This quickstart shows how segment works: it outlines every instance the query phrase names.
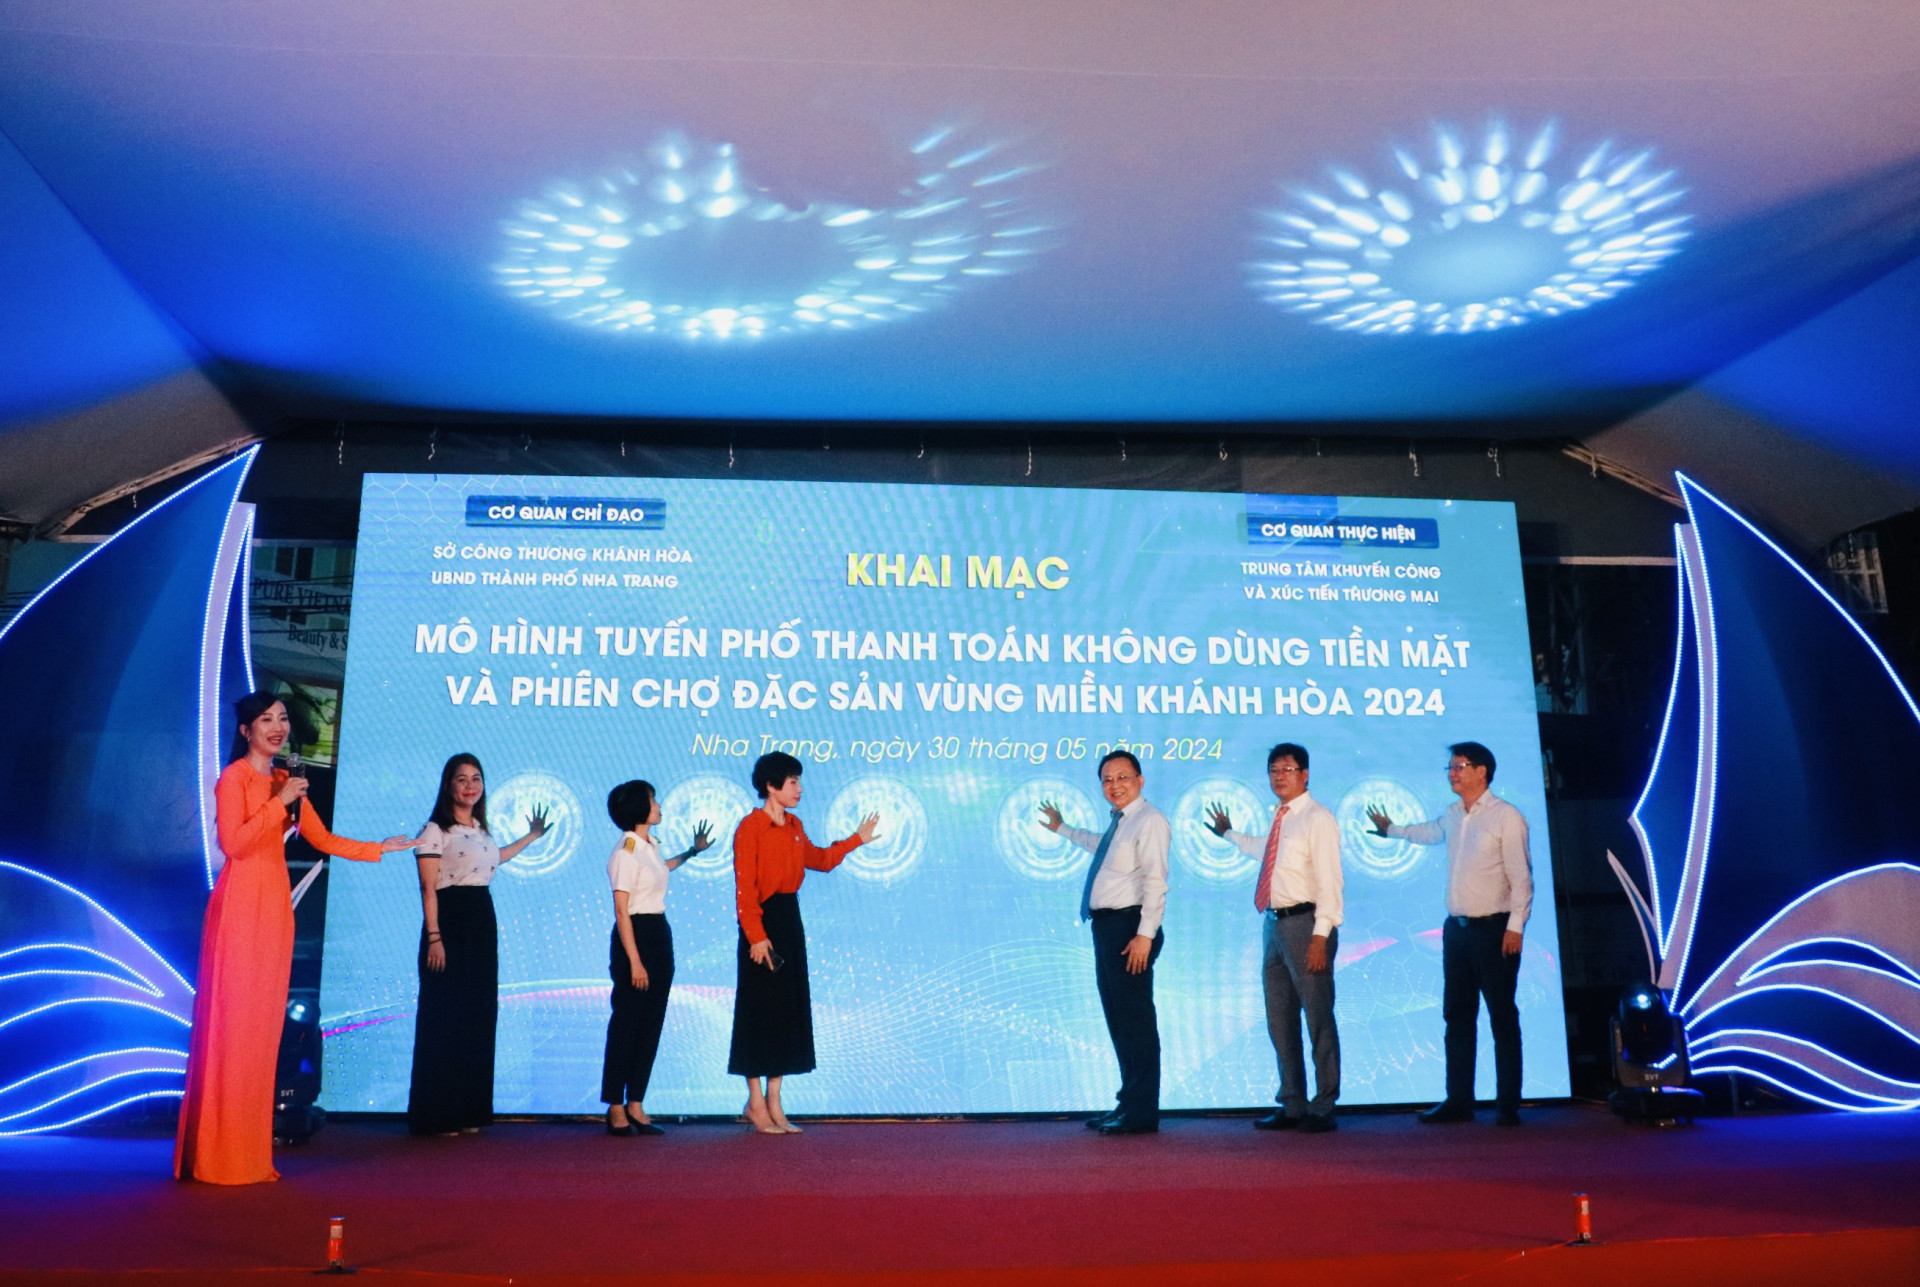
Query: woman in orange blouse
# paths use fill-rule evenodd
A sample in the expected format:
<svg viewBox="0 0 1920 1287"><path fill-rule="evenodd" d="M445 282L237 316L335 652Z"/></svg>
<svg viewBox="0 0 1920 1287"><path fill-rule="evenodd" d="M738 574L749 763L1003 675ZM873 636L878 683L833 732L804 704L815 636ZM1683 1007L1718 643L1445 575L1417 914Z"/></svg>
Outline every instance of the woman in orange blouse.
<svg viewBox="0 0 1920 1287"><path fill-rule="evenodd" d="M758 758L752 773L753 785L765 804L738 823L733 842L738 919L737 986L728 1072L747 1079L746 1118L760 1134L799 1134L783 1113L780 1097L782 1076L812 1071L815 1065L804 929L796 896L807 868L825 872L839 865L848 853L875 836L878 814L868 814L854 834L823 849L811 844L798 817L790 812L800 800L802 763L788 754L776 752Z"/></svg>
<svg viewBox="0 0 1920 1287"><path fill-rule="evenodd" d="M332 836L305 798L308 782L272 765L290 730L285 706L271 692L255 692L235 703L239 725L232 760L216 783L216 830L225 861L206 908L185 1093L176 1143L176 1178L232 1185L278 1180L271 1158L275 1068L286 1009L295 928L283 838L296 809L300 834L323 853L374 862L384 853L413 847L412 839L397 836L376 844Z"/></svg>

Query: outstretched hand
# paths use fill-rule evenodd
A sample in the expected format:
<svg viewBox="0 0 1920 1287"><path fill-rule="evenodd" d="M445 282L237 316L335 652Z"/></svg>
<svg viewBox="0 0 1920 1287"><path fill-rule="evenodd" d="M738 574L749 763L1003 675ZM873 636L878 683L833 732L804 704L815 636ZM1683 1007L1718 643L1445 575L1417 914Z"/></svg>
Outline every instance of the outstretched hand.
<svg viewBox="0 0 1920 1287"><path fill-rule="evenodd" d="M416 838L402 835L390 837L380 842L380 847L383 854L387 853L410 850L414 848L418 842Z"/></svg>
<svg viewBox="0 0 1920 1287"><path fill-rule="evenodd" d="M709 822L704 819L697 823L690 848L690 852L696 854L711 846L713 842L712 830Z"/></svg>
<svg viewBox="0 0 1920 1287"><path fill-rule="evenodd" d="M1205 825L1217 835L1224 837L1232 828L1230 816L1220 804L1212 804L1208 806L1208 816Z"/></svg>
<svg viewBox="0 0 1920 1287"><path fill-rule="evenodd" d="M544 807L536 807L530 811L528 818L528 835L530 839L537 839L544 835L549 828L548 814Z"/></svg>
<svg viewBox="0 0 1920 1287"><path fill-rule="evenodd" d="M871 842L876 837L879 817L877 812L873 812L864 817L855 831L863 843Z"/></svg>
<svg viewBox="0 0 1920 1287"><path fill-rule="evenodd" d="M1390 816L1373 806L1368 806L1367 814L1377 834L1383 837L1387 835L1389 828L1393 825Z"/></svg>
<svg viewBox="0 0 1920 1287"><path fill-rule="evenodd" d="M1039 808L1042 816L1039 820L1040 824L1052 831L1057 833L1063 824L1064 820L1062 813L1054 802L1049 800L1040 802Z"/></svg>

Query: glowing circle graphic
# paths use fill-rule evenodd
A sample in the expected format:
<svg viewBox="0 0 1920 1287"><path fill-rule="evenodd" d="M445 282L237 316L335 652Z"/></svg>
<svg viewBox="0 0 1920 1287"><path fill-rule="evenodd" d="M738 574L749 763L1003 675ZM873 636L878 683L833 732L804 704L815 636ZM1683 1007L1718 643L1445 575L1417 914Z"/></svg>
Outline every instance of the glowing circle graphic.
<svg viewBox="0 0 1920 1287"><path fill-rule="evenodd" d="M1264 836L1270 827L1275 805L1269 792L1264 798L1242 782L1225 778L1210 778L1193 785L1179 799L1170 817L1173 856L1188 870L1205 879L1216 882L1253 881L1258 869L1258 860L1241 852L1233 843L1214 834L1206 825L1210 806L1217 804L1226 809L1237 832Z"/></svg>
<svg viewBox="0 0 1920 1287"><path fill-rule="evenodd" d="M825 834L811 835L813 842L822 846L851 834L868 813L880 814L877 839L855 849L846 859L842 869L861 879L887 885L904 879L917 865L925 853L929 834L928 818L918 797L908 786L891 778L874 776L857 780L837 794L827 815Z"/></svg>
<svg viewBox="0 0 1920 1287"><path fill-rule="evenodd" d="M695 827L702 819L710 824L714 844L681 866L675 874L703 878L730 877L732 866L732 838L739 820L762 803L742 782L710 773L692 778L673 786L661 800L662 819L654 831L660 842L662 854L669 857L685 851L692 844Z"/></svg>
<svg viewBox="0 0 1920 1287"><path fill-rule="evenodd" d="M560 778L541 772L529 772L514 777L488 792L488 821L496 835L510 841L524 834L528 816L537 808L545 811L549 826L547 834L528 845L517 857L501 866L501 873L524 879L543 877L559 869L572 856L581 841L585 820L580 802L574 792Z"/></svg>
<svg viewBox="0 0 1920 1287"><path fill-rule="evenodd" d="M1690 234L1691 216L1675 210L1686 190L1676 184L1676 170L1656 168L1654 148L1621 148L1609 139L1574 157L1562 157L1557 122L1549 121L1528 140L1518 140L1496 119L1477 140L1450 126L1435 126L1429 155L1395 146L1391 171L1372 175L1333 166L1327 190L1291 189L1291 205L1262 211L1261 258L1245 266L1249 287L1264 300L1337 329L1369 334L1464 334L1502 329L1582 310L1616 296L1677 253Z"/></svg>
<svg viewBox="0 0 1920 1287"><path fill-rule="evenodd" d="M1108 812L1104 801L1096 802L1084 789L1059 778L1040 778L1021 784L1005 798L996 816L994 835L996 849L1014 871L1029 878L1048 881L1069 879L1083 873L1091 853L1039 824L1041 804L1049 801L1061 811L1066 826L1092 830L1102 829Z"/></svg>
<svg viewBox="0 0 1920 1287"><path fill-rule="evenodd" d="M1345 793L1334 813L1340 829L1343 864L1347 871L1358 871L1382 879L1398 879L1411 875L1429 849L1404 840L1381 838L1374 830L1367 811L1375 807L1403 825L1429 819L1421 799L1408 787L1392 778L1376 777L1360 780Z"/></svg>
<svg viewBox="0 0 1920 1287"><path fill-rule="evenodd" d="M639 161L614 167L588 183L558 182L504 223L507 246L493 273L505 290L574 323L608 332L669 335L690 340L750 339L799 332L844 330L915 316L941 306L973 280L1009 275L1040 250L1045 227L1027 209L1020 180L1039 167L1009 158L1007 145L970 143L954 128L936 130L903 150L913 175L898 188L896 203L879 209L820 201L794 206L752 182L730 143L699 143L678 135L662 138Z"/></svg>

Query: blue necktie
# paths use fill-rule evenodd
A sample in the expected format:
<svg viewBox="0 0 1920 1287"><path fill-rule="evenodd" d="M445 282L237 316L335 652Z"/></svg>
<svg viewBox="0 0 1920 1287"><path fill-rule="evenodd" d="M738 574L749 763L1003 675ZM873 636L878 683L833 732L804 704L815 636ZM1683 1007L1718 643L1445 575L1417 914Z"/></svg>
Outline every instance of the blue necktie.
<svg viewBox="0 0 1920 1287"><path fill-rule="evenodd" d="M1095 881L1115 836L1124 812L1120 808L1112 808L1110 824L1095 850L1089 867L1080 905L1080 918L1083 922L1091 920L1091 895Z"/></svg>

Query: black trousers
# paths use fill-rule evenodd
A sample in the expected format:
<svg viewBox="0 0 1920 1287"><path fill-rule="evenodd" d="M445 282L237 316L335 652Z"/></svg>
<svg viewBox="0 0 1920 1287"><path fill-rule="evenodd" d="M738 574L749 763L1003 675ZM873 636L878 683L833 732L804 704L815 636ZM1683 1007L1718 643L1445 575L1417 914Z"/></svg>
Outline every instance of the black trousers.
<svg viewBox="0 0 1920 1287"><path fill-rule="evenodd" d="M1445 1025L1446 1101L1458 1105L1472 1105L1474 1097L1479 1002L1484 995L1495 1048L1497 1108L1518 1110L1522 1071L1521 1033L1516 998L1520 957L1503 955L1502 945L1508 919L1506 912L1479 918L1448 917L1443 927L1443 1013Z"/></svg>
<svg viewBox="0 0 1920 1287"><path fill-rule="evenodd" d="M1164 932L1156 933L1147 969L1136 975L1127 972L1124 950L1139 930L1140 907L1093 910L1091 923L1096 969L1096 982L1105 1020L1120 1068L1121 1085L1116 1097L1118 1113L1130 1124L1157 1124L1160 1081L1160 1048L1153 991L1153 967L1164 944Z"/></svg>
<svg viewBox="0 0 1920 1287"><path fill-rule="evenodd" d="M489 889L484 886L456 886L437 890L439 928L445 957L445 969L436 972L427 968L428 943L423 922L417 956L420 984L408 1111L409 1131L418 1134L437 1134L490 1124L492 1117L498 970L497 923Z"/></svg>
<svg viewBox="0 0 1920 1287"><path fill-rule="evenodd" d="M674 974L674 955L671 929L664 914L634 914L628 919L649 986L644 990L633 987L630 962L616 925L610 938L611 1012L608 1025L604 1053L601 1099L606 1104L642 1103L658 1051Z"/></svg>

